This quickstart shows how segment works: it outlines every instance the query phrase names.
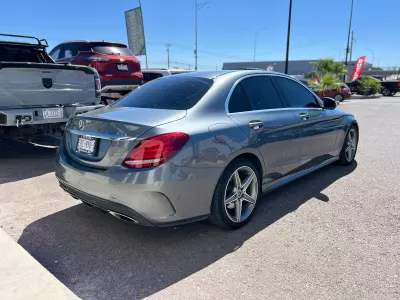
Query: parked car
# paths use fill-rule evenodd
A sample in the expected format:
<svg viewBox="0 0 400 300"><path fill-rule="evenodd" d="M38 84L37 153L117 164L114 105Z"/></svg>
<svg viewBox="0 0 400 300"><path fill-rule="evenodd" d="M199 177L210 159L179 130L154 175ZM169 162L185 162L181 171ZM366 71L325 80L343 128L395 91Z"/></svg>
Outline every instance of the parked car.
<svg viewBox="0 0 400 300"><path fill-rule="evenodd" d="M358 125L353 115L336 109L336 101L330 98L319 99L315 94L298 81L284 74L248 70L235 71L196 72L164 77L145 84L114 104L73 118L69 122L63 145L59 150L56 160L56 175L62 188L75 198L106 211L119 218L143 225L164 226L180 224L209 218L213 223L225 228L235 229L247 223L251 218L262 194L338 160L343 165L351 165L356 154L358 139Z"/></svg>
<svg viewBox="0 0 400 300"><path fill-rule="evenodd" d="M62 63L69 63L77 65L84 65L96 69L100 76L102 88L102 96L103 100L110 98L115 99L127 94L142 84L143 77L139 60L134 56L125 44L101 41L69 41L60 44L50 51L50 56L56 61Z"/></svg>
<svg viewBox="0 0 400 300"><path fill-rule="evenodd" d="M322 91L314 91L320 98L327 97L333 98L334 99L339 102L341 102L346 99L350 98L352 94L350 88L345 84L343 84L343 87L339 89L332 89L321 92ZM307 80L301 79L300 81L304 84L311 89L314 89L308 84Z"/></svg>
<svg viewBox="0 0 400 300"><path fill-rule="evenodd" d="M178 69L143 69L142 71L143 75L143 79L144 83L146 83L155 79L167 76L185 73L192 72L194 72L192 70Z"/></svg>
<svg viewBox="0 0 400 300"><path fill-rule="evenodd" d="M10 138L43 146L57 146L66 122L70 116L81 113L101 107L100 102L100 79L95 69L83 66L56 64L46 52L47 43L45 39L40 40L35 37L0 34L0 38L8 40L0 41L0 138ZM19 42L22 38L25 42Z"/></svg>
<svg viewBox="0 0 400 300"><path fill-rule="evenodd" d="M382 87L381 94L384 96L393 96L399 91L400 87L400 81L394 80L386 81L382 81L374 77L370 76L364 76L366 77L361 77L355 80L355 81L345 83L350 87L352 93L363 95L365 94L365 91L362 91L359 89L360 85L360 80L363 78L370 78L380 83Z"/></svg>

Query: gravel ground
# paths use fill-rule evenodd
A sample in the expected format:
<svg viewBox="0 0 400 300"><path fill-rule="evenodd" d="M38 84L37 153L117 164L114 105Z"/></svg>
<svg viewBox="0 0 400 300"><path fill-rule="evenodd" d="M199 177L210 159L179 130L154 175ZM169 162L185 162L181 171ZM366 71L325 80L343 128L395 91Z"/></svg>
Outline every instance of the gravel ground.
<svg viewBox="0 0 400 300"><path fill-rule="evenodd" d="M400 299L400 200L399 192L400 166L400 133L399 129L400 97L345 101L339 108L356 114L361 130L360 144L355 163L348 167L332 165L263 197L252 222L240 230L232 232L221 230L204 222L173 228L156 229L137 226L122 222L76 201L61 191L53 174L53 150L14 145L0 147L0 226L68 287L83 299L135 299L147 297L157 299Z"/></svg>

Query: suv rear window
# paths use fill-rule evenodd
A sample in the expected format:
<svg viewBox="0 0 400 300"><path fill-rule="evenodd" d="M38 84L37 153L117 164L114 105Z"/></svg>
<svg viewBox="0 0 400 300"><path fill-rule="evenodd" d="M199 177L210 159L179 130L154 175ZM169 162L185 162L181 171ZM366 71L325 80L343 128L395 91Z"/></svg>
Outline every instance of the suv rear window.
<svg viewBox="0 0 400 300"><path fill-rule="evenodd" d="M206 78L182 76L167 76L147 83L132 92L113 105L115 107L133 107L158 109L181 110L187 110L194 106L206 93L212 85L213 81Z"/></svg>
<svg viewBox="0 0 400 300"><path fill-rule="evenodd" d="M62 45L62 47L66 53L70 53L70 55L64 55L61 57L72 57L76 56L80 52L91 51L96 52L101 54L112 55L129 56L133 56L132 52L126 47L121 46L117 44L113 45L114 44L96 43L69 43Z"/></svg>
<svg viewBox="0 0 400 300"><path fill-rule="evenodd" d="M133 54L127 47L115 46L92 46L92 50L95 52L108 55L112 55L129 56L133 56Z"/></svg>

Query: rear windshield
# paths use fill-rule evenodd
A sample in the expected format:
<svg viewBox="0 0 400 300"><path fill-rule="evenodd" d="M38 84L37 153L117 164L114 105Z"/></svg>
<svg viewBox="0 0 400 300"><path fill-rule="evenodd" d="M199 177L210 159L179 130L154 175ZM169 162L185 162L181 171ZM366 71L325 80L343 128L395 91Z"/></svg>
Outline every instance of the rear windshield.
<svg viewBox="0 0 400 300"><path fill-rule="evenodd" d="M39 63L43 62L43 58L39 52L38 51L38 50L33 47L14 46L10 45L0 45L0 61L11 62L26 62Z"/></svg>
<svg viewBox="0 0 400 300"><path fill-rule="evenodd" d="M68 50L71 52L72 56L76 56L79 52L92 51L103 54L112 55L129 56L133 56L132 52L126 47L120 46L121 45L116 45L100 43L68 43L70 44L66 44L62 47L66 50Z"/></svg>
<svg viewBox="0 0 400 300"><path fill-rule="evenodd" d="M113 105L115 107L126 107L149 108L158 109L181 110L187 110L194 106L206 93L212 85L213 81L207 78L180 76L167 76L147 83L132 92Z"/></svg>
<svg viewBox="0 0 400 300"><path fill-rule="evenodd" d="M112 55L129 56L133 56L132 52L127 48L126 47L114 46L93 46L92 49L95 52L103 54Z"/></svg>

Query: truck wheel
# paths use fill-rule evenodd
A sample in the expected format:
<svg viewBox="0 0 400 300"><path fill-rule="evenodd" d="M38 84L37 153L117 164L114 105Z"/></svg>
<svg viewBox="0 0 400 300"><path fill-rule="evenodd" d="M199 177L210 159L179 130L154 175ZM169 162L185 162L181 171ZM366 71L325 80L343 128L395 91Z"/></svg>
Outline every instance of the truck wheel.
<svg viewBox="0 0 400 300"><path fill-rule="evenodd" d="M392 91L390 89L386 88L385 87L382 91L382 95L385 96L391 96Z"/></svg>
<svg viewBox="0 0 400 300"><path fill-rule="evenodd" d="M342 102L344 100L344 96L342 94L338 94L333 98L337 101Z"/></svg>

